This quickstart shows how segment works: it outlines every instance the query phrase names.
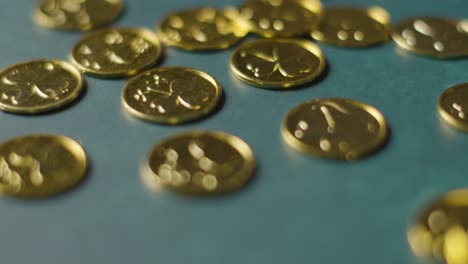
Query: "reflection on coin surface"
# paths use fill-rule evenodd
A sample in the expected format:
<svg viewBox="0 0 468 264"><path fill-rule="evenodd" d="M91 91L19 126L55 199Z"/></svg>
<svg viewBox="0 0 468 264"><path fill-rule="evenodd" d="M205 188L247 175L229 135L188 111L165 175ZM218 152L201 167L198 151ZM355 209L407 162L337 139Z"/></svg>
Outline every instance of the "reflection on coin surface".
<svg viewBox="0 0 468 264"><path fill-rule="evenodd" d="M449 124L454 127L468 132L468 83L463 83L450 88L445 91L439 98L438 105L438 109L441 116L443 120Z"/></svg>
<svg viewBox="0 0 468 264"><path fill-rule="evenodd" d="M0 193L10 196L28 198L46 197L61 193L76 185L84 178L87 165L86 156L82 147L75 141L65 136L53 135L30 135L16 138L15 138L0 144Z"/></svg>
<svg viewBox="0 0 468 264"><path fill-rule="evenodd" d="M335 98L325 98L306 102L291 110L287 115L282 125L282 134L286 142L291 146L297 150L305 153L327 158L345 160L353 160L358 159L376 150L385 143L388 135L388 131L387 124L383 116L378 110L371 106L351 99Z"/></svg>

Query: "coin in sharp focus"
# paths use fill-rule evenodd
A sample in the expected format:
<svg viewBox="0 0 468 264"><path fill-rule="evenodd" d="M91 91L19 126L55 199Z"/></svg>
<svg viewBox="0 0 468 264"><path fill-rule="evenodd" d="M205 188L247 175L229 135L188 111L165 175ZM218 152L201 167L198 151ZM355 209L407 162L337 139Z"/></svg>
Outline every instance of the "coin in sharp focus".
<svg viewBox="0 0 468 264"><path fill-rule="evenodd" d="M213 112L219 104L222 94L222 89L218 81L208 74L196 69L181 67L160 67L145 72L138 75L129 80L122 94L122 100L124 107L130 114L143 120L169 124L177 124L200 119Z"/></svg>
<svg viewBox="0 0 468 264"><path fill-rule="evenodd" d="M435 17L417 17L404 20L397 24L392 31L392 36L399 48L418 54L440 59L446 59L464 57L468 56L468 20L452 20L447 18Z"/></svg>
<svg viewBox="0 0 468 264"><path fill-rule="evenodd" d="M379 148L386 142L388 135L388 129L386 121L384 117L376 108L361 102L349 99L339 98L326 98L324 99L318 99L306 102L296 107L289 112L283 122L281 128L283 137L290 146L299 151L309 154L332 159L345 160L356 160L375 151Z"/></svg>
<svg viewBox="0 0 468 264"><path fill-rule="evenodd" d="M161 41L167 45L186 50L215 50L228 48L243 38L248 34L248 30L239 23L240 16L237 10L233 8L217 9L209 7L204 8L188 9L179 11L172 14L163 19L158 26L157 31Z"/></svg>
<svg viewBox="0 0 468 264"><path fill-rule="evenodd" d="M73 63L82 71L99 77L122 77L131 76L143 71L157 63L162 53L162 49L159 40L153 32L142 28L109 28L90 33L81 39L74 47L71 55Z"/></svg>
<svg viewBox="0 0 468 264"><path fill-rule="evenodd" d="M39 25L50 28L55 28L67 30L79 30L83 31L88 30L111 23L119 16L123 8L123 4L121 0L42 0L37 7L35 11L34 18L35 22Z"/></svg>
<svg viewBox="0 0 468 264"><path fill-rule="evenodd" d="M435 260L450 264L457 264L468 263L468 235L467 231L468 227L468 189L458 189L446 193L424 206L416 215L410 224L408 228L407 236L410 247L416 256L428 260Z"/></svg>
<svg viewBox="0 0 468 264"><path fill-rule="evenodd" d="M247 0L240 8L241 15L251 31L264 37L289 37L307 34L317 27L322 13L322 6L319 0Z"/></svg>
<svg viewBox="0 0 468 264"><path fill-rule="evenodd" d="M254 176L256 163L254 155L248 144L238 137L221 132L195 131L174 136L165 140L154 147L149 156L149 160L145 166L148 167L149 175L142 175L146 178L146 182L152 182L160 185L163 189L167 189L176 192L191 195L200 195L223 194L235 191L243 187Z"/></svg>
<svg viewBox="0 0 468 264"><path fill-rule="evenodd" d="M299 39L260 39L244 43L235 50L231 58L231 69L234 75L239 79L252 85L267 88L289 88L310 82L317 78L324 70L326 66L326 61L319 47L310 41Z"/></svg>
<svg viewBox="0 0 468 264"><path fill-rule="evenodd" d="M35 60L14 65L0 71L0 109L4 111L22 114L37 114L47 112L53 110L70 103L78 98L84 87L84 79L80 72L72 65L66 62L57 60Z"/></svg>
<svg viewBox="0 0 468 264"><path fill-rule="evenodd" d="M439 113L443 120L450 125L463 131L468 132L468 83L464 83L452 87L443 92L439 98L438 103L438 107Z"/></svg>
<svg viewBox="0 0 468 264"><path fill-rule="evenodd" d="M312 37L319 41L334 45L353 48L366 47L387 41L390 35L389 29L390 25L390 16L383 8L376 6L365 9L361 9L349 7L334 7L326 8L324 12L323 18L320 23L318 28L312 32Z"/></svg>
<svg viewBox="0 0 468 264"><path fill-rule="evenodd" d="M86 155L79 143L67 137L58 135L42 135L41 134L24 136L12 139L0 144L0 193L11 197L33 198L46 197L61 193L75 186L85 177L87 165Z"/></svg>

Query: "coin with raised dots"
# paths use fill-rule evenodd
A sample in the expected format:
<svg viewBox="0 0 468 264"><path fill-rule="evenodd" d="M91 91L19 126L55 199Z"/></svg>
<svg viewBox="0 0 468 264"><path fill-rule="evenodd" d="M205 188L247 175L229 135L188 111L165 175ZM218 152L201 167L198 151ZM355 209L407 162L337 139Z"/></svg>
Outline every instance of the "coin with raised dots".
<svg viewBox="0 0 468 264"><path fill-rule="evenodd" d="M85 177L87 165L87 161L85 153L80 144L73 140L67 137L59 135L28 135L12 139L0 144L0 193L8 196L26 198L35 198L52 196L65 191L75 186Z"/></svg>
<svg viewBox="0 0 468 264"><path fill-rule="evenodd" d="M123 4L121 0L42 0L37 7L34 15L34 19L36 23L42 26L50 28L55 28L69 30L88 30L111 23L119 16L123 8Z"/></svg>
<svg viewBox="0 0 468 264"><path fill-rule="evenodd" d="M339 98L327 98L323 99L318 99L306 102L296 107L289 112L283 122L281 130L284 139L290 146L299 151L309 154L332 159L347 160L356 160L377 150L385 143L388 135L388 131L387 124L384 117L376 108L361 102L349 99Z"/></svg>
<svg viewBox="0 0 468 264"><path fill-rule="evenodd" d="M82 38L74 47L71 55L73 63L82 71L100 77L122 77L131 76L141 72L157 63L161 55L162 49L158 38L151 31L141 28L110 28L93 32Z"/></svg>
<svg viewBox="0 0 468 264"><path fill-rule="evenodd" d="M299 39L261 39L245 43L236 49L231 57L231 69L234 75L239 79L252 85L267 88L288 88L293 87L310 82L320 76L325 69L326 63L324 56L319 47L310 41Z"/></svg>
<svg viewBox="0 0 468 264"><path fill-rule="evenodd" d="M68 104L77 99L83 90L84 80L80 72L72 65L66 62L57 60L35 60L14 65L0 71L0 109L4 111L23 114L37 114L51 111Z"/></svg>
<svg viewBox="0 0 468 264"><path fill-rule="evenodd" d="M195 131L174 136L163 141L154 147L145 166L147 174L143 176L146 184L153 185L158 185L162 188L180 193L192 195L200 195L223 194L232 192L240 189L249 182L254 175L255 171L255 158L253 153L248 144L241 139L235 136L221 132Z"/></svg>
<svg viewBox="0 0 468 264"><path fill-rule="evenodd" d="M334 7L326 8L324 12L323 18L320 23L318 28L312 31L312 37L319 41L343 47L351 47L355 48L362 47L366 47L387 41L390 35L389 29L390 23L390 18L388 13L383 8L376 6L365 9L361 9L349 7Z"/></svg>
<svg viewBox="0 0 468 264"><path fill-rule="evenodd" d="M454 127L462 130L468 133L468 83L464 83L452 87L443 92L439 98L438 103L438 107L439 113L443 120L450 125Z"/></svg>

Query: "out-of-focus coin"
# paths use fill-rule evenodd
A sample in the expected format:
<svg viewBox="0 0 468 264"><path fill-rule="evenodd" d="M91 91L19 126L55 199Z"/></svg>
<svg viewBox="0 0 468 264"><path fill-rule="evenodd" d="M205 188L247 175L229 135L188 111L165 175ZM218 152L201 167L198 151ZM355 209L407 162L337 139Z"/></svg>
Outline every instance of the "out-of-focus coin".
<svg viewBox="0 0 468 264"><path fill-rule="evenodd" d="M438 105L438 109L441 116L443 120L449 124L454 127L468 132L468 83L463 83L450 88L443 92L439 98Z"/></svg>

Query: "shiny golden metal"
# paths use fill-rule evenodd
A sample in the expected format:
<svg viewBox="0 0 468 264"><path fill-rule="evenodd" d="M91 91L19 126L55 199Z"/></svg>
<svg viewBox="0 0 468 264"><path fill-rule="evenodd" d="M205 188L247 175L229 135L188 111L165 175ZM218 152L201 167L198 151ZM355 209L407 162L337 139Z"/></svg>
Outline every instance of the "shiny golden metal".
<svg viewBox="0 0 468 264"><path fill-rule="evenodd" d="M464 83L455 86L448 89L439 97L438 104L438 109L442 119L450 125L454 127L462 130L468 133L468 83Z"/></svg>
<svg viewBox="0 0 468 264"><path fill-rule="evenodd" d="M231 58L231 69L234 75L239 79L252 85L267 88L287 88L296 86L313 81L322 73L326 65L325 59L319 47L310 41L299 39L261 39L245 43L238 48L233 54Z"/></svg>
<svg viewBox="0 0 468 264"><path fill-rule="evenodd" d="M73 63L83 72L102 77L124 77L134 75L156 64L160 57L162 52L159 40L156 35L148 30L141 28L110 28L93 32L81 39L74 47L71 55Z"/></svg>
<svg viewBox="0 0 468 264"><path fill-rule="evenodd" d="M319 0L247 0L240 8L241 15L246 22L248 27L252 31L264 37L290 37L303 35L310 32L317 27L322 13L322 6Z"/></svg>
<svg viewBox="0 0 468 264"><path fill-rule="evenodd" d="M325 9L323 18L316 30L312 31L312 37L319 41L343 47L350 47L354 48L370 46L387 41L390 35L389 29L390 25L390 17L386 10L378 6L374 6L366 9L360 9L349 7L333 7Z"/></svg>
<svg viewBox="0 0 468 264"><path fill-rule="evenodd" d="M242 187L254 176L255 168L255 158L253 153L248 144L239 138L231 135L220 132L196 131L178 135L167 139L155 146L149 155L149 159L145 166L150 174L144 176L146 183L153 182L152 185L157 184L164 188L180 193L192 195L200 195L223 194L238 190Z"/></svg>
<svg viewBox="0 0 468 264"><path fill-rule="evenodd" d="M52 60L36 60L11 66L5 69L0 72L0 109L9 112L25 114L36 114L50 111L65 105L77 99L83 89L84 84L84 80L81 74L75 67L64 61Z"/></svg>
<svg viewBox="0 0 468 264"><path fill-rule="evenodd" d="M325 99L318 99L306 102L291 110L287 115L283 122L281 129L283 137L288 144L297 150L305 153L327 158L345 160L353 160L358 159L376 150L385 143L388 135L388 131L387 124L383 115L375 108L371 106L351 99L335 98L327 98Z"/></svg>
<svg viewBox="0 0 468 264"><path fill-rule="evenodd" d="M85 176L87 165L86 155L82 147L75 141L65 136L53 135L42 135L41 134L18 137L5 142L0 145L0 193L9 196L27 198L31 198L46 197L61 193L77 185Z"/></svg>
<svg viewBox="0 0 468 264"><path fill-rule="evenodd" d="M248 34L248 29L239 24L240 16L237 10L233 8L219 9L204 7L206 8L189 9L176 12L163 19L157 27L157 31L161 41L167 45L186 50L213 50L224 49L229 47L237 42Z"/></svg>
<svg viewBox="0 0 468 264"><path fill-rule="evenodd" d="M150 70L132 78L128 82L122 93L122 100L124 107L130 114L143 120L169 124L177 124L202 118L212 112L218 106L222 93L221 85L212 77L206 73L192 68L176 67L162 67Z"/></svg>
<svg viewBox="0 0 468 264"><path fill-rule="evenodd" d="M433 17L417 17L404 20L399 23L393 29L392 37L401 49L421 55L429 56L434 58L445 59L463 57L468 56L468 20L462 20L456 21L445 18Z"/></svg>
<svg viewBox="0 0 468 264"><path fill-rule="evenodd" d="M83 31L88 30L111 23L119 16L123 8L123 4L121 0L42 0L36 9L34 15L35 22L39 25L50 28L57 28L67 30L79 30Z"/></svg>

